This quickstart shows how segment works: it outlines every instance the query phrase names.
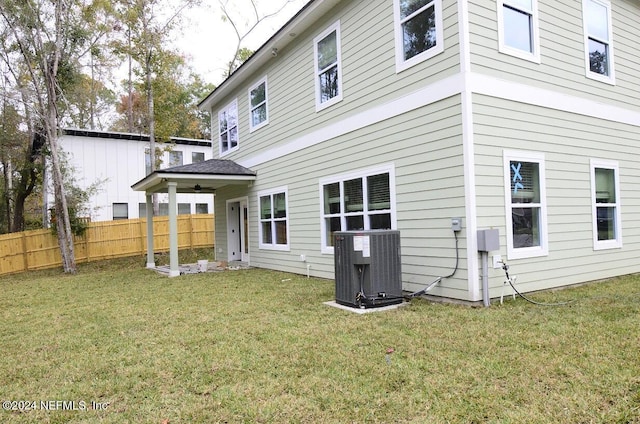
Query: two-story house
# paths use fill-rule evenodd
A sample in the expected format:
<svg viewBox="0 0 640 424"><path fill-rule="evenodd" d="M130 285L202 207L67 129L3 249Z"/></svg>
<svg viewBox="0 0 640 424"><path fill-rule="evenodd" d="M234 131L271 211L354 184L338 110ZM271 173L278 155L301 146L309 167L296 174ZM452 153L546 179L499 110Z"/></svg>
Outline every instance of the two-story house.
<svg viewBox="0 0 640 424"><path fill-rule="evenodd" d="M214 158L230 161L257 173L250 183L221 185L215 189L216 248L219 259L244 260L255 266L334 278L333 233L340 230L397 229L401 234L403 289L413 292L457 267L455 274L432 289L430 294L467 301L482 300L482 269L477 248L477 230L493 228L499 231L500 249L491 253L508 262L522 292L557 287L640 271L640 2L636 0L352 0L312 0L199 106L212 114ZM489 267L489 296L499 296L504 280L503 270ZM461 218L462 232L452 230L452 218Z"/></svg>
<svg viewBox="0 0 640 424"><path fill-rule="evenodd" d="M78 186L85 189L97 183L97 192L91 196L89 206L92 221L103 221L146 217L146 202L144 193L137 192L131 189L131 184L151 173L151 166L148 135L76 129L64 129L59 139L59 143L74 173ZM201 162L210 159L212 154L210 141L173 137L170 143L156 143L157 149L161 154L161 168ZM213 213L213 195L179 194L177 201L177 214L186 214ZM168 216L168 199L165 193L159 196L159 214Z"/></svg>

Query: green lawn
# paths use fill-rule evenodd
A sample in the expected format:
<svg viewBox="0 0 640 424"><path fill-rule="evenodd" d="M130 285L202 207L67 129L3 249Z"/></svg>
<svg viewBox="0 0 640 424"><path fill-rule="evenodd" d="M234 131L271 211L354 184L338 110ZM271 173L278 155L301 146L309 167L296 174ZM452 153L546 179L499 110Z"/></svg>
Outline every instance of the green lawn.
<svg viewBox="0 0 640 424"><path fill-rule="evenodd" d="M414 300L400 310L359 315L323 305L334 297L333 281L256 269L192 275L169 279L143 269L144 258L85 265L75 277L52 271L1 277L0 322L0 400L36 402L36 411L0 411L0 423L65 423L69 422L136 423L285 422L318 423L372 422L391 423L619 423L640 422L640 277L632 276L552 293L533 293L535 300L577 299L568 307L540 307L518 300L484 309ZM87 410L66 411L70 407Z"/></svg>

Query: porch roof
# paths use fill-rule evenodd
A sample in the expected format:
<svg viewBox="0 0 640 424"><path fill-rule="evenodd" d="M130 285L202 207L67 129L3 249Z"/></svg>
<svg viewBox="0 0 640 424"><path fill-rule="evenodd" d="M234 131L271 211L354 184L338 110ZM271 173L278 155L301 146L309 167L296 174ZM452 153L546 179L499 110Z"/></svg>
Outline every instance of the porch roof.
<svg viewBox="0 0 640 424"><path fill-rule="evenodd" d="M133 190L153 193L168 192L168 182L173 182L177 184L176 189L177 193L214 193L216 189L227 185L238 184L249 184L257 178L257 173L230 160L211 159L206 161L157 170L131 186Z"/></svg>

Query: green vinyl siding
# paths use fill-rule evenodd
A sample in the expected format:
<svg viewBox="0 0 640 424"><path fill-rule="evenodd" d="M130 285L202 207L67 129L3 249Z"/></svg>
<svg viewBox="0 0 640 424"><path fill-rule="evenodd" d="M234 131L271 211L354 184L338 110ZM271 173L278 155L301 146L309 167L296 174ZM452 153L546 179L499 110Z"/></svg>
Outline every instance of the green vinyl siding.
<svg viewBox="0 0 640 424"><path fill-rule="evenodd" d="M502 241L501 254L506 254L504 179L502 159L503 150L520 150L545 153L549 256L511 261L512 273L518 275L518 282L527 291L560 286L605 278L622 274L640 272L640 264L634 260L640 253L640 225L637 218L640 214L640 147L640 128L632 126L490 97L474 95L474 111L476 194L479 228L493 226L499 228ZM623 247L619 249L593 250L590 159L619 161ZM491 285L497 290L502 285L503 275L497 270L492 274Z"/></svg>
<svg viewBox="0 0 640 424"><path fill-rule="evenodd" d="M541 61L540 65L498 51L498 27L496 9L496 3L479 0L469 1L471 71L486 74L572 95L586 98L640 111L640 75L637 71L639 64L640 41L637 24L640 20L640 5L637 1L627 0L611 0L612 9L615 86L585 77L584 37L582 11L582 0L561 1L551 0L538 0Z"/></svg>
<svg viewBox="0 0 640 424"><path fill-rule="evenodd" d="M419 290L438 276L450 274L455 264L455 240L449 224L453 215L464 217L464 199L460 96L455 96L372 125L328 140L322 143L259 165L254 168L260 177L248 191L250 215L250 254L252 266L306 273L308 264L311 275L333 279L334 255L321 253L320 231L321 205L319 183L321 179L389 165L394 168L397 221L402 240L403 282L405 290ZM289 210L290 252L277 252L257 249L258 209L256 192L287 185ZM460 233L460 271L455 275L433 291L443 296L468 299L468 289L464 233ZM241 196L235 191L219 190L216 195L216 211L223 212L225 198ZM226 223L219 220L216 234L224 234ZM300 255L305 255L306 262L300 261Z"/></svg>
<svg viewBox="0 0 640 424"><path fill-rule="evenodd" d="M246 84L220 101L221 106L238 97L240 140L240 149L224 157L238 161L258 155L266 150L275 148L303 135L359 113L363 110L384 104L459 72L457 4L454 0L443 0L444 52L428 60L397 74L395 68L395 52L393 2L386 0L376 0L369 2L343 1L301 34L297 34L295 42L278 51L278 55L269 61L268 65L256 70L252 77L246 79ZM339 20L341 29L342 83L343 100L318 112L315 108L313 39ZM253 132L249 131L249 107L247 93L248 88L266 75L269 82L269 124ZM213 109L214 128L217 124L217 104Z"/></svg>

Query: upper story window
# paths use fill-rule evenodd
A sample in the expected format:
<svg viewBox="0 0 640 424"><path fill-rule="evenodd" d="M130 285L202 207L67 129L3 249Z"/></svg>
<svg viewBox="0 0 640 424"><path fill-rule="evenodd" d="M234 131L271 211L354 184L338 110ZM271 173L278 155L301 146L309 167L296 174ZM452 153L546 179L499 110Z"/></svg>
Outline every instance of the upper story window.
<svg viewBox="0 0 640 424"><path fill-rule="evenodd" d="M145 175L147 175L151 174L152 170L151 159L150 150L151 149L147 148L145 150Z"/></svg>
<svg viewBox="0 0 640 424"><path fill-rule="evenodd" d="M238 114L237 99L232 102L218 113L219 123L219 141L220 155L223 155L237 149L239 141L238 126Z"/></svg>
<svg viewBox="0 0 640 424"><path fill-rule="evenodd" d="M505 190L507 249L509 259L514 259L548 255L545 177L544 155L540 154L527 152L508 152L504 151L505 180Z"/></svg>
<svg viewBox="0 0 640 424"><path fill-rule="evenodd" d="M268 124L268 105L267 98L268 100L267 81L265 77L249 89L250 119L250 131L255 130L267 124Z"/></svg>
<svg viewBox="0 0 640 424"><path fill-rule="evenodd" d="M179 166L183 165L183 152L181 151L170 151L169 154L169 165L170 167Z"/></svg>
<svg viewBox="0 0 640 424"><path fill-rule="evenodd" d="M396 70L400 71L444 51L442 11L442 0L394 0L395 31L396 37Z"/></svg>
<svg viewBox="0 0 640 424"><path fill-rule="evenodd" d="M499 48L500 52L504 53L535 62L540 63L539 41L538 30L538 19L537 0L497 0L497 6L499 33Z"/></svg>
<svg viewBox="0 0 640 424"><path fill-rule="evenodd" d="M320 180L320 192L322 209L321 234L322 245L321 249L323 253L333 253L333 239L335 231L356 230L389 229L396 229L395 180L393 166L386 166L378 168L337 177Z"/></svg>
<svg viewBox="0 0 640 424"><path fill-rule="evenodd" d="M622 247L621 228L621 219L618 162L591 160L591 182L594 250Z"/></svg>
<svg viewBox="0 0 640 424"><path fill-rule="evenodd" d="M584 39L585 47L585 56L586 76L601 81L614 84L615 82L613 63L614 63L611 15L611 4L605 0L583 0Z"/></svg>
<svg viewBox="0 0 640 424"><path fill-rule="evenodd" d="M320 35L314 39L315 86L316 88L316 110L320 110L342 100L342 82L341 59L340 34L340 21L338 21Z"/></svg>
<svg viewBox="0 0 640 424"><path fill-rule="evenodd" d="M194 163L203 162L205 159L205 154L202 152L192 152L192 163Z"/></svg>

